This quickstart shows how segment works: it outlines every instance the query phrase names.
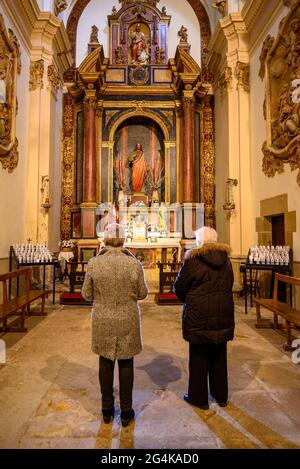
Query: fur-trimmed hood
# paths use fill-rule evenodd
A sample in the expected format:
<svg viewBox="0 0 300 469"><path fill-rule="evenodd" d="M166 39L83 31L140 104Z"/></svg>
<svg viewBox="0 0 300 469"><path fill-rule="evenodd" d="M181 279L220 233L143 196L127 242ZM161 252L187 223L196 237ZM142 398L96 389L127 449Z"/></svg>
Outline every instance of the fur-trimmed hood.
<svg viewBox="0 0 300 469"><path fill-rule="evenodd" d="M203 246L192 249L187 252L185 256L186 260L193 259L198 257L204 262L210 266L214 268L220 268L227 262L228 256L231 252L231 248L228 244L219 243L213 242L215 243L205 243Z"/></svg>

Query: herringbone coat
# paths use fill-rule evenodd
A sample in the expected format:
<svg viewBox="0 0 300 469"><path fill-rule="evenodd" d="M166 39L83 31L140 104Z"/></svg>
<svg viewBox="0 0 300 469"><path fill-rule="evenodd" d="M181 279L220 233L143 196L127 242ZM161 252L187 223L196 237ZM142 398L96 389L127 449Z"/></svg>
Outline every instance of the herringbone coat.
<svg viewBox="0 0 300 469"><path fill-rule="evenodd" d="M92 258L89 262L82 292L85 299L94 301L92 312L92 348L93 352L111 360L128 359L141 352L142 348L140 316L138 301L146 298L148 292L141 263L127 250L123 248L105 247L97 257Z"/></svg>

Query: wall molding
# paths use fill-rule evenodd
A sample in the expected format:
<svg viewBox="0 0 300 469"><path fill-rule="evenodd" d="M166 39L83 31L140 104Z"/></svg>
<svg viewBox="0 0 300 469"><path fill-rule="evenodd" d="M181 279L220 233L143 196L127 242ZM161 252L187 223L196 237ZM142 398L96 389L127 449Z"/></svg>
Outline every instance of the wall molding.
<svg viewBox="0 0 300 469"><path fill-rule="evenodd" d="M48 55L56 64L56 65L62 73L69 68L72 62L72 58L70 53L71 45L63 21L49 12L41 12L36 0L2 0L3 8L5 13L15 28L24 46L27 50L29 55L33 55L33 59L36 60Z"/></svg>

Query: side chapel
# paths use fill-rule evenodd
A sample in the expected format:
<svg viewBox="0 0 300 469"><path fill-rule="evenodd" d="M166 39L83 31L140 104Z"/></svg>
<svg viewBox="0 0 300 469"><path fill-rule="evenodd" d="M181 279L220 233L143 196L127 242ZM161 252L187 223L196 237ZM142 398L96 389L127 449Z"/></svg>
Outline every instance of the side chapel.
<svg viewBox="0 0 300 469"><path fill-rule="evenodd" d="M192 205L200 202L204 204L205 225L215 226L215 200L214 99L212 94L211 77L205 70L205 62L202 70L189 53L188 31L183 25L178 33L179 41L175 57L168 57L168 31L172 18L163 7L159 10L157 0L135 1L122 0L120 10L114 9L108 17L109 33L109 57L105 57L96 26L92 28L87 56L78 68L74 66L65 73L64 80L68 90L63 99L63 156L61 234L62 239L76 239L82 259L94 254L106 220L113 215L127 224L133 223L132 242L138 239L146 241L142 227L149 222L148 213L151 208L157 207L157 216L149 229L153 230L158 238L164 237L164 245L173 248L179 247L183 236L176 224L176 204L190 204L191 214L197 209ZM172 240L163 220L166 203L172 206L170 229L173 233ZM160 244L156 238L156 248Z"/></svg>

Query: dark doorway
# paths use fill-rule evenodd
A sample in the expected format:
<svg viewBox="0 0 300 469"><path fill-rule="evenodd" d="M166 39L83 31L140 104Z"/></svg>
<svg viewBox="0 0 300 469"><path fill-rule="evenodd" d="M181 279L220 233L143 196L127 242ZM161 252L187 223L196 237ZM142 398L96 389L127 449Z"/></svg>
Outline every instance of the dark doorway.
<svg viewBox="0 0 300 469"><path fill-rule="evenodd" d="M285 245L285 225L284 216L283 214L281 215L273 216L271 217L272 225L272 245L276 246L281 245L281 246Z"/></svg>

